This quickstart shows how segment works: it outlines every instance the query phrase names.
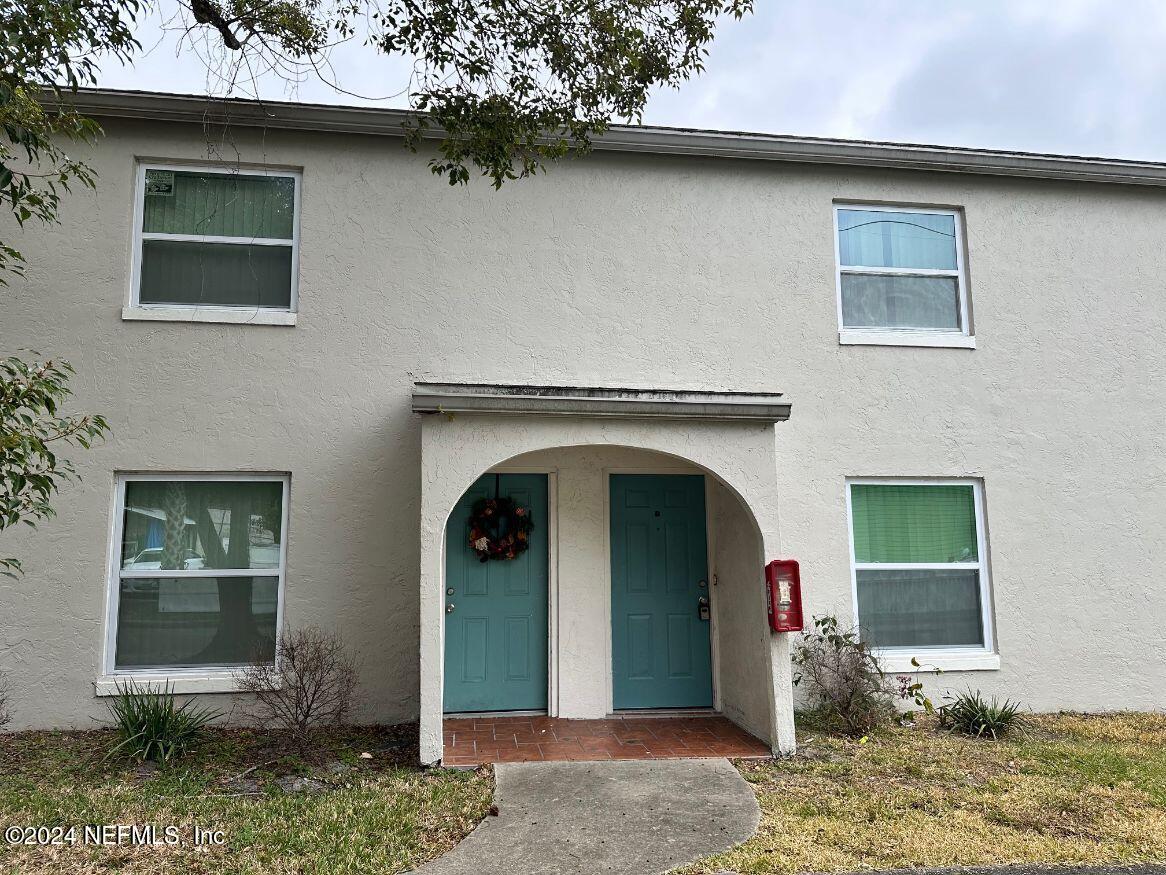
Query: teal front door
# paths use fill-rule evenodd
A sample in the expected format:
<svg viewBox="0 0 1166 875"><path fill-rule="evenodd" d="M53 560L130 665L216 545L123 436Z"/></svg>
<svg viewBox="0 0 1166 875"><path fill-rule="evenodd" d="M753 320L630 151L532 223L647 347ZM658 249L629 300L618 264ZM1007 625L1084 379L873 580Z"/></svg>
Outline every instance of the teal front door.
<svg viewBox="0 0 1166 875"><path fill-rule="evenodd" d="M700 475L612 475L610 485L613 695L614 709L708 707L712 705L710 623L700 607L708 602L704 477Z"/></svg>
<svg viewBox="0 0 1166 875"><path fill-rule="evenodd" d="M490 474L479 479L459 501L449 519L446 534L445 655L444 707L446 713L547 709L547 639L548 507L546 474ZM512 560L494 560L482 563L468 543L470 510L477 500L498 494L530 509L534 526L528 550Z"/></svg>

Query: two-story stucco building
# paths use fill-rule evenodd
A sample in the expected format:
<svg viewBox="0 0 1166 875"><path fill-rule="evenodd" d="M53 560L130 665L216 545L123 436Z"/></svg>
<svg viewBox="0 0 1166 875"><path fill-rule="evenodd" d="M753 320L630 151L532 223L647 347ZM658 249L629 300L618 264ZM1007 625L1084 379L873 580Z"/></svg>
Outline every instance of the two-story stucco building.
<svg viewBox="0 0 1166 875"><path fill-rule="evenodd" d="M799 559L807 617L828 612L859 625L895 672L918 660L943 669L929 690L970 687L1015 698L1035 710L1166 707L1166 591L1156 556L1166 552L1166 164L646 128L614 128L589 156L495 192L484 183L450 189L400 143L400 115L375 109L227 102L141 93L85 92L78 101L107 131L85 157L101 175L97 190L68 197L60 225L18 236L31 268L3 294L0 346L68 358L78 370L76 409L106 414L114 434L94 451L74 453L83 479L58 498L59 516L33 533L5 533L5 553L23 558L26 576L0 583L0 667L13 677L17 727L89 726L120 678L160 681L231 704L236 666L273 648L280 628L309 623L338 630L363 661L361 721L421 721L423 759L441 759L443 714L514 711L583 718L639 709L714 709L781 751L793 746L790 634L769 632L761 574L769 558ZM470 517L489 499L511 499L533 524L510 559L478 560L506 532L472 529Z"/></svg>

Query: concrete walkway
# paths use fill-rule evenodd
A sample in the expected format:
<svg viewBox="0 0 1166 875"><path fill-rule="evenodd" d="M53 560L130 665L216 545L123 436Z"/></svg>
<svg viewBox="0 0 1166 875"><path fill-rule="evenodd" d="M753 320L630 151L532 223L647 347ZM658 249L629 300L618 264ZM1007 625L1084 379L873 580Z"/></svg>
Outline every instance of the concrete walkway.
<svg viewBox="0 0 1166 875"><path fill-rule="evenodd" d="M726 849L749 838L757 829L760 813L754 793L732 765L725 759L681 759L652 761L573 762L497 764L495 798L500 816L488 818L453 851L417 870L419 875L653 875Z"/></svg>
<svg viewBox="0 0 1166 875"><path fill-rule="evenodd" d="M1005 866L925 868L876 871L872 870L860 873L850 873L850 875L1166 875L1166 862L1159 864L1069 865L1042 865L1016 864ZM721 875L734 875L734 873L721 873Z"/></svg>

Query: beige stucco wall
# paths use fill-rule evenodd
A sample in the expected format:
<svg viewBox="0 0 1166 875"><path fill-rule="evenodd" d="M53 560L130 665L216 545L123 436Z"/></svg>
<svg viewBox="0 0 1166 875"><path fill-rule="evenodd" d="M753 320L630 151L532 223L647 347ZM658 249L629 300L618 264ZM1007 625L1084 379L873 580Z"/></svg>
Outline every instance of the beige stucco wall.
<svg viewBox="0 0 1166 875"><path fill-rule="evenodd" d="M1155 189L707 159L598 154L496 192L481 184L451 190L392 140L320 134L212 132L213 156L304 168L299 325L293 328L123 322L130 263L133 158L206 159L208 136L197 126L113 122L90 158L101 176L97 190L68 196L60 226L16 235L30 262L28 277L0 291L0 351L29 348L70 359L78 369L76 409L102 411L114 425L114 438L90 453L73 453L84 481L63 491L53 522L0 536L3 552L25 559L26 577L0 583L0 666L14 674L17 726L87 726L104 711L91 686L100 669L114 471L284 471L292 473L286 619L340 627L365 660L363 720L406 720L419 713L421 424L408 408L412 380L449 380L780 390L793 402L793 418L775 430L781 549L801 559L808 611L852 613L843 487L846 476L970 476L984 479L1000 670L941 677L940 686L976 686L1038 708L1166 708L1166 594L1158 558L1166 549L1166 359L1163 355L1166 193ZM838 346L830 207L834 199L949 205L965 210L976 350Z"/></svg>
<svg viewBox="0 0 1166 875"><path fill-rule="evenodd" d="M760 588L762 555L779 555L773 427L757 423L624 420L567 416L538 417L502 415L459 414L426 416L422 423L420 697L421 757L428 763L441 758L444 638L444 546L448 516L464 492L480 475L499 465L541 469L555 475L556 517L550 541L555 572L551 579L550 608L551 692L552 712L565 717L600 717L610 712L611 695L609 670L610 586L607 568L607 473L613 470L702 471L743 508L754 537L754 587ZM770 742L775 750L792 751L794 745L789 660L789 634L770 636L767 631L751 642L727 642L729 666L742 665L742 649L752 649L756 661L750 667L753 701L764 703L757 722L747 726ZM557 496L560 482L566 482L569 498ZM710 531L714 543L720 529L715 517ZM742 565L732 565L730 575L747 572Z"/></svg>
<svg viewBox="0 0 1166 875"><path fill-rule="evenodd" d="M719 483L709 481L708 490L713 519L712 532L713 599L715 604L716 632L718 647L718 696L720 711L754 734L765 737L771 722L770 709L773 705L761 669L769 655L771 637L768 625L765 592L759 577L767 557L754 518L736 495Z"/></svg>

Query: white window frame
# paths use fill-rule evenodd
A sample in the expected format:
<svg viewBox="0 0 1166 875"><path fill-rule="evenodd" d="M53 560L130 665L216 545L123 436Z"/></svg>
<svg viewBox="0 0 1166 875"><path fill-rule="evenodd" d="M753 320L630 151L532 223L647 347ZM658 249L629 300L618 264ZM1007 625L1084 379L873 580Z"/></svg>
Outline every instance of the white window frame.
<svg viewBox="0 0 1166 875"><path fill-rule="evenodd" d="M135 177L133 215L133 241L128 304L123 310L123 320L217 322L244 324L295 325L298 306L299 255L302 172L294 169L240 167L236 165L170 163L142 160L137 162ZM291 284L288 308L252 306L146 304L140 302L140 284L143 255L143 243L147 240L168 240L172 241L291 247ZM211 235L177 234L143 231L146 173L150 170L291 178L294 184L292 230L292 240L280 238L247 238Z"/></svg>
<svg viewBox="0 0 1166 875"><path fill-rule="evenodd" d="M108 553L106 618L102 670L95 686L98 695L117 695L117 686L131 682L157 691L168 686L173 693L233 692L237 689L238 666L204 666L184 668L116 669L116 657L120 580L127 577L203 578L208 577L277 577L276 634L277 653L283 626L289 510L290 476L286 474L258 473L223 473L177 472L173 473L117 473ZM124 526L126 483L143 481L230 482L278 482L282 484L281 537L278 568L274 569L174 569L163 572L154 569L124 570L121 566L122 539Z"/></svg>
<svg viewBox="0 0 1166 875"><path fill-rule="evenodd" d="M995 642L992 615L992 604L982 480L973 478L847 478L846 483L846 502L853 615L856 627L860 625L857 585L857 571L862 570L939 570L962 569L978 571L983 647L943 646L877 648L873 651L886 672L912 672L918 670L910 663L913 657L927 670L990 670L999 668L1000 661ZM853 489L855 485L934 486L971 486L973 490L977 544L977 561L950 563L858 563L855 559Z"/></svg>
<svg viewBox="0 0 1166 875"><path fill-rule="evenodd" d="M838 202L833 205L833 224L837 314L840 345L858 344L931 347L975 348L975 338L970 329L967 274L965 262L965 241L962 210L950 208L914 207L889 204L869 204L849 202ZM839 213L844 210L953 216L955 230L956 270L914 268L868 267L845 266L841 264L839 238ZM842 278L844 274L857 275L891 275L951 277L956 279L959 298L960 330L896 328L884 327L862 328L849 327L844 324L842 300Z"/></svg>

